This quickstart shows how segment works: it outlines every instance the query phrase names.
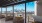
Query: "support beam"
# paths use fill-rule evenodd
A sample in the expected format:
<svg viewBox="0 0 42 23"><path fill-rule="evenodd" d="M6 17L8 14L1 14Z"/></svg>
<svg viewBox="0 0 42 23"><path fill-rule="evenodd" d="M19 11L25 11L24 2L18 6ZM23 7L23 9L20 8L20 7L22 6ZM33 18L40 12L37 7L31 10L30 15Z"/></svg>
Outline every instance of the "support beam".
<svg viewBox="0 0 42 23"><path fill-rule="evenodd" d="M33 1L35 2L34 5L35 10L34 13L36 17L37 15L37 1Z"/></svg>
<svg viewBox="0 0 42 23"><path fill-rule="evenodd" d="M5 21L6 21L7 17L6 19L7 15L7 8L6 6L6 11L5 12L6 16L5 17ZM5 22L5 23L6 23L6 22Z"/></svg>
<svg viewBox="0 0 42 23"><path fill-rule="evenodd" d="M12 6L13 8L13 23L15 23L15 19L14 21L15 18L14 13L14 5Z"/></svg>
<svg viewBox="0 0 42 23"><path fill-rule="evenodd" d="M2 14L2 6L1 8L1 16Z"/></svg>
<svg viewBox="0 0 42 23"><path fill-rule="evenodd" d="M26 23L26 1L25 4L25 18L24 23Z"/></svg>

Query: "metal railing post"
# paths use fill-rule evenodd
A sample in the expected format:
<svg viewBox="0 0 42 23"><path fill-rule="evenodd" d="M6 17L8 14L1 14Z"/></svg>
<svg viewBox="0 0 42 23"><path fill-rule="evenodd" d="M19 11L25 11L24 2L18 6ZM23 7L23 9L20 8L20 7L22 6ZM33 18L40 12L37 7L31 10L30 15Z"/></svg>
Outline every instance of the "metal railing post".
<svg viewBox="0 0 42 23"><path fill-rule="evenodd" d="M6 12L5 10L6 15L5 20L6 22L7 12L7 6L6 8Z"/></svg>
<svg viewBox="0 0 42 23"><path fill-rule="evenodd" d="M25 4L25 18L24 23L26 23L26 1Z"/></svg>
<svg viewBox="0 0 42 23"><path fill-rule="evenodd" d="M1 16L2 14L2 6L1 8Z"/></svg>
<svg viewBox="0 0 42 23"><path fill-rule="evenodd" d="M13 23L14 23L14 18L15 20L14 13L14 5L12 6L13 8Z"/></svg>

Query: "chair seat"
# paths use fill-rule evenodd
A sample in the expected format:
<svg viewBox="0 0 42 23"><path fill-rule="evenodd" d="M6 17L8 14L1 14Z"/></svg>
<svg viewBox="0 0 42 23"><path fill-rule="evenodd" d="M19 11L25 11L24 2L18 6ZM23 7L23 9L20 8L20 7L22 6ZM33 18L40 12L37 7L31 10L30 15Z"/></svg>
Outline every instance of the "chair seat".
<svg viewBox="0 0 42 23"><path fill-rule="evenodd" d="M7 16L6 19L6 21L11 20L13 20L13 16Z"/></svg>

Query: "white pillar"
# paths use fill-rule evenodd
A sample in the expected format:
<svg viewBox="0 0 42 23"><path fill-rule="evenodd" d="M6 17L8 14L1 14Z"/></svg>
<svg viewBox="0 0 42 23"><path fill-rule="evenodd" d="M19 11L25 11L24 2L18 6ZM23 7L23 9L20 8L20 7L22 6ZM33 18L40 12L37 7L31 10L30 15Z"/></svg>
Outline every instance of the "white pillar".
<svg viewBox="0 0 42 23"><path fill-rule="evenodd" d="M38 1L40 2L36 1L38 2L35 1L35 15L40 16L42 16L42 0Z"/></svg>
<svg viewBox="0 0 42 23"><path fill-rule="evenodd" d="M37 17L37 1L33 1L35 2L34 5L34 9L35 9L34 13Z"/></svg>

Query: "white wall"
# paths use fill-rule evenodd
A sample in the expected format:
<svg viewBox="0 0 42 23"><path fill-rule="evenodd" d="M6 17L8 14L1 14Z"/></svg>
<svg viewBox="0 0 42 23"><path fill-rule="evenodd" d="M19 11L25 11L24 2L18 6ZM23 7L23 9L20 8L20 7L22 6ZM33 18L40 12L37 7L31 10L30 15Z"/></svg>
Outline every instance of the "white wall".
<svg viewBox="0 0 42 23"><path fill-rule="evenodd" d="M37 17L37 1L33 1L35 2L34 9L35 7L34 11L35 9L34 13Z"/></svg>

